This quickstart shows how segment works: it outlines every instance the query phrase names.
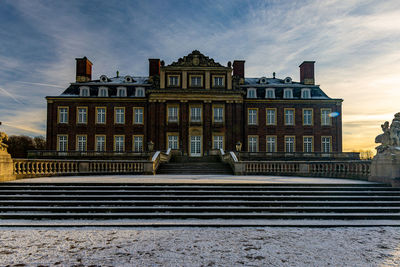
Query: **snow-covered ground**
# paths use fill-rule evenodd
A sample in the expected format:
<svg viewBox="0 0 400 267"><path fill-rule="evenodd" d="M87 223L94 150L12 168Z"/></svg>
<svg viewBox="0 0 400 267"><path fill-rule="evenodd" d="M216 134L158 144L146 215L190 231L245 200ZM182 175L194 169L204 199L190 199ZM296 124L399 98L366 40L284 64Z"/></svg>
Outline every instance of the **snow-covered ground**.
<svg viewBox="0 0 400 267"><path fill-rule="evenodd" d="M22 266L137 266L363 266L400 266L400 229L391 227L355 228L274 228L253 227L255 228L169 228L151 229L139 228L133 229L93 228L24 229L0 228L0 266Z"/></svg>

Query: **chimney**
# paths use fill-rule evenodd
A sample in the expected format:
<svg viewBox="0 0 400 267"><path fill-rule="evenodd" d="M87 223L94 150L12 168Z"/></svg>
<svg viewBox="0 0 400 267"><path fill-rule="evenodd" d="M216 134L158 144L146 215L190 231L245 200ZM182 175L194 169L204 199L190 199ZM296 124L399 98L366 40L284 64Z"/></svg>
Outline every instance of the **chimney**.
<svg viewBox="0 0 400 267"><path fill-rule="evenodd" d="M240 79L244 79L245 73L245 61L243 60L234 60L233 63L233 76L239 76Z"/></svg>
<svg viewBox="0 0 400 267"><path fill-rule="evenodd" d="M315 61L305 61L299 66L300 68L300 83L302 83L306 85L313 85L315 84L314 71L314 65Z"/></svg>
<svg viewBox="0 0 400 267"><path fill-rule="evenodd" d="M76 82L86 82L91 81L92 69L92 62L85 57L81 58L76 58Z"/></svg>
<svg viewBox="0 0 400 267"><path fill-rule="evenodd" d="M155 76L156 75L160 75L160 59L149 59L149 77Z"/></svg>

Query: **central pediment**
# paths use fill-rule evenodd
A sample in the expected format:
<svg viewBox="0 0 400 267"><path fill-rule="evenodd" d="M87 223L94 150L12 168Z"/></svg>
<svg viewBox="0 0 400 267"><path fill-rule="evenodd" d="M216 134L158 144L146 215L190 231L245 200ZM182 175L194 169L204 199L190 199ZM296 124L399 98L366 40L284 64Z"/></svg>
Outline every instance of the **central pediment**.
<svg viewBox="0 0 400 267"><path fill-rule="evenodd" d="M219 63L215 62L214 59L208 57L204 55L197 50L195 50L188 54L188 55L178 59L179 60L167 66L184 67L224 67Z"/></svg>

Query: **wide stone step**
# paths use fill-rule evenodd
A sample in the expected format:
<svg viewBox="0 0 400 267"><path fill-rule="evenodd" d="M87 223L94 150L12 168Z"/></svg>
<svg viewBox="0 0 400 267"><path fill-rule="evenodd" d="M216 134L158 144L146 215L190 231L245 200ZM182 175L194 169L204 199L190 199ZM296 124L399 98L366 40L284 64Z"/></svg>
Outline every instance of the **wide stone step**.
<svg viewBox="0 0 400 267"><path fill-rule="evenodd" d="M194 212L192 213L187 212L179 213L74 213L70 213L0 213L0 219L17 219L21 220L44 219L188 219L192 218L205 219L267 219L308 219L331 220L337 219L342 220L370 220L374 219L381 220L400 220L400 213L333 213L252 213L211 213L213 212L203 213Z"/></svg>

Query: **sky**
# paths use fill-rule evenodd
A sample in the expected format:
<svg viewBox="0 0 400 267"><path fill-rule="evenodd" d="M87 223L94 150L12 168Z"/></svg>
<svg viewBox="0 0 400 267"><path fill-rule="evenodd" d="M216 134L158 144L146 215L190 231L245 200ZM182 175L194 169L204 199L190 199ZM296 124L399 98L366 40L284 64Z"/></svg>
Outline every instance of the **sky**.
<svg viewBox="0 0 400 267"><path fill-rule="evenodd" d="M381 133L380 125L385 121L391 121L400 108L396 100L400 98L400 0L375 1L339 0L307 1L209 0L154 0L133 1L123 0L93 1L0 0L0 120L3 124L0 129L10 135L17 134L33 136L45 135L46 123L46 96L60 95L75 79L75 58L86 56L93 62L93 79L97 79L100 75L115 76L117 70L123 75L148 76L148 58L160 58L168 64L196 49L224 65L229 61L240 59L246 60L245 77L271 77L274 71L278 78L292 77L294 81L299 81L299 63L308 60L315 60L315 80L329 97L344 99L342 112L343 128L343 151L375 150L374 137Z"/></svg>

